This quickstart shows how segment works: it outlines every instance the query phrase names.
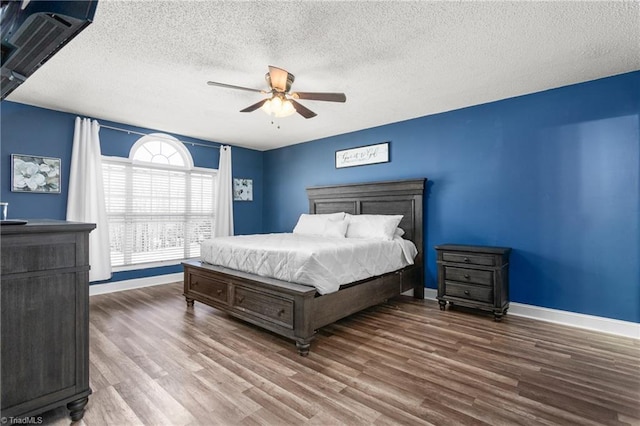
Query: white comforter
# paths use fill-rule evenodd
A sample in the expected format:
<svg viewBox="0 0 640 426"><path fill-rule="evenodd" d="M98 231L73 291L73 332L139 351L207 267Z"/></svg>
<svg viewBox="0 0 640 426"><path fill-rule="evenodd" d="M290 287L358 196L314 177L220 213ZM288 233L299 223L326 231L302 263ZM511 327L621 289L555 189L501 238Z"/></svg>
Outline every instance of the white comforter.
<svg viewBox="0 0 640 426"><path fill-rule="evenodd" d="M341 285L394 271L414 263L417 250L414 244L397 236L393 241L385 241L374 239L334 238L285 233L277 233L214 238L203 242L201 248L201 257L204 262L267 277L313 286L323 295L337 291Z"/></svg>

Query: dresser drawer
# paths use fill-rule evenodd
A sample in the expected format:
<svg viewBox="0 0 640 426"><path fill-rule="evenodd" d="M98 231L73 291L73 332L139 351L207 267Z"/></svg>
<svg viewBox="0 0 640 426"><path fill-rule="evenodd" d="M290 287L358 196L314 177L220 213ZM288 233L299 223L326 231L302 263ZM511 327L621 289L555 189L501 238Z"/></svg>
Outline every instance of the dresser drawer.
<svg viewBox="0 0 640 426"><path fill-rule="evenodd" d="M490 287L471 285L446 281L445 284L445 296L454 297L476 301L480 302L493 303L493 289Z"/></svg>
<svg viewBox="0 0 640 426"><path fill-rule="evenodd" d="M234 309L244 312L269 321L282 326L293 328L293 300L283 298L269 294L260 292L241 286L236 286L233 304Z"/></svg>
<svg viewBox="0 0 640 426"><path fill-rule="evenodd" d="M228 304L228 283L213 276L209 276L191 273L188 277L188 288L190 292L205 296L220 303Z"/></svg>
<svg viewBox="0 0 640 426"><path fill-rule="evenodd" d="M490 286L493 285L493 272L491 271L446 266L444 267L445 275L445 280L450 281L458 281L464 283L470 283Z"/></svg>
<svg viewBox="0 0 640 426"><path fill-rule="evenodd" d="M464 263L465 264L488 266L495 266L496 264L494 256L490 255L483 255L471 254L452 252L442 252L442 260L446 262Z"/></svg>
<svg viewBox="0 0 640 426"><path fill-rule="evenodd" d="M64 234L56 235L43 234L43 235L29 238L25 238L19 235L2 235L1 263L3 275L28 272L46 271L58 269L70 268L86 265L78 263L77 252L80 248L75 234Z"/></svg>

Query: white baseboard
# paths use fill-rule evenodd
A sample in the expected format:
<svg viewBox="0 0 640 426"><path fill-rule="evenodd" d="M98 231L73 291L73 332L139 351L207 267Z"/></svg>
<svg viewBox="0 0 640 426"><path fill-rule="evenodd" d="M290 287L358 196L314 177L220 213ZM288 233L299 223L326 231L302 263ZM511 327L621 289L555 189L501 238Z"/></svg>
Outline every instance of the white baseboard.
<svg viewBox="0 0 640 426"><path fill-rule="evenodd" d="M90 296L103 294L127 290L151 286L173 283L182 281L184 277L184 273L180 272L178 273L168 274L128 280L109 283L90 285L89 288L89 292Z"/></svg>
<svg viewBox="0 0 640 426"><path fill-rule="evenodd" d="M640 324L636 323L583 314L576 313L511 302L509 309L509 314L549 322L607 333L636 339L640 339ZM183 272L109 283L92 285L89 287L91 296L151 286L178 282L183 280ZM437 290L425 287L425 299L436 300ZM414 290L410 290L404 295L412 295Z"/></svg>
<svg viewBox="0 0 640 426"><path fill-rule="evenodd" d="M510 302L508 314L523 317L575 327L627 337L636 339L640 339L640 324L636 323L589 315L523 304L514 302ZM435 300L437 295L437 290L433 289L425 288L425 299L431 299Z"/></svg>

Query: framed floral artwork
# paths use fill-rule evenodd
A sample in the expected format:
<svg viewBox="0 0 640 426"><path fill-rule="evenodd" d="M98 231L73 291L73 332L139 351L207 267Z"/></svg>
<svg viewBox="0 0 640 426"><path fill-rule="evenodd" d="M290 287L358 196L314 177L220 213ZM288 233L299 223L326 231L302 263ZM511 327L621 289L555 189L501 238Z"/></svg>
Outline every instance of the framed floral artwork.
<svg viewBox="0 0 640 426"><path fill-rule="evenodd" d="M252 179L240 179L234 178L234 201L253 201L253 183Z"/></svg>
<svg viewBox="0 0 640 426"><path fill-rule="evenodd" d="M61 164L61 159L57 158L39 156L16 154L11 154L12 175L11 182L11 191L16 192L43 193L61 193L61 178L60 174Z"/></svg>

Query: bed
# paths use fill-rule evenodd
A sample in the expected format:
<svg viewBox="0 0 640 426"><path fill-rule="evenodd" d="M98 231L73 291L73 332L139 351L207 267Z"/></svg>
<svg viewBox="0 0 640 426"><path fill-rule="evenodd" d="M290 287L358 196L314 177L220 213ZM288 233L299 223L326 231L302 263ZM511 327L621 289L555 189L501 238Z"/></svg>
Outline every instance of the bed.
<svg viewBox="0 0 640 426"><path fill-rule="evenodd" d="M359 311L383 302L406 291L413 290L413 297L424 298L423 247L423 198L426 179L413 179L370 183L324 186L307 188L310 214L326 214L331 213L404 215L399 225L405 231L404 238L413 242L418 250L413 264L392 272L343 285L337 291L322 295L312 286L265 277L210 264L197 260L184 262L184 294L189 308L193 308L195 300L225 312L235 317L295 341L299 354L303 356L308 355L311 343L318 329Z"/></svg>

